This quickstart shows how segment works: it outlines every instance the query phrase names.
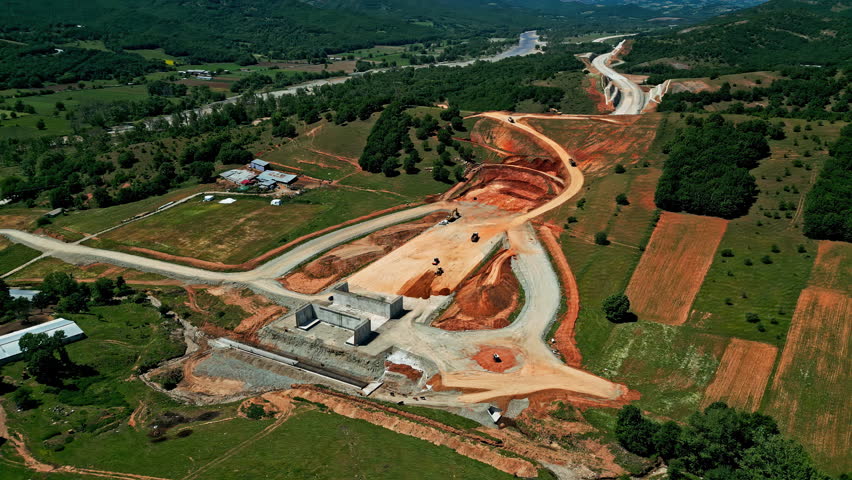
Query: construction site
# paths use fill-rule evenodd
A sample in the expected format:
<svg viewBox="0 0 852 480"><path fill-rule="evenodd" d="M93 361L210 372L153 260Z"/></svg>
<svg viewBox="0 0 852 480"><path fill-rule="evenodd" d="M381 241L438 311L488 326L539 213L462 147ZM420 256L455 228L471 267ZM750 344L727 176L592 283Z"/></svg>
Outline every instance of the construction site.
<svg viewBox="0 0 852 480"><path fill-rule="evenodd" d="M478 165L468 171L467 180L419 205L395 210L310 235L242 271L224 271L172 263L163 254L150 258L46 238L12 230L1 231L9 238L73 264L105 263L166 276L182 284L190 296L186 306L195 316L209 313L202 303L208 298L244 309L246 316L234 326L205 320L200 326L182 319L188 349L185 355L142 375L146 384L184 403L197 405L222 404L289 389L311 398L327 393L306 393L305 384L322 385L347 394L402 405L419 405L447 410L489 428L503 427L526 414L531 416L557 401L585 407L618 407L638 397L629 387L581 369L573 331L579 308L579 297L568 263L541 219L583 191L584 171L594 166L573 156L560 144L535 127L535 120L572 121L581 117L571 116L490 112L479 114L470 141L499 154L501 163ZM165 390L150 379L180 369L182 379L173 390ZM607 94L608 101L641 111L648 99ZM530 474L530 464L497 467L511 474Z"/></svg>

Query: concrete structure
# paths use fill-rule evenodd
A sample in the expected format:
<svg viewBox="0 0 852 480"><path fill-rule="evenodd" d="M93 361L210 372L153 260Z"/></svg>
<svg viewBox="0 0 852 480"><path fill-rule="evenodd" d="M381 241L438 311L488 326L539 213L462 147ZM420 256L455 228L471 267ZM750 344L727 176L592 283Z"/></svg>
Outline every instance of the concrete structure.
<svg viewBox="0 0 852 480"><path fill-rule="evenodd" d="M60 331L64 333L65 337L65 343L70 343L84 338L85 334L75 322L61 318L55 320L7 334L0 337L0 365L17 360L23 356L19 343L20 339L26 334L31 333L33 334L44 333L51 336Z"/></svg>
<svg viewBox="0 0 852 480"><path fill-rule="evenodd" d="M235 169L233 170L229 170L222 173L219 176L229 181L237 184L244 185L251 183L257 176L256 173L249 170Z"/></svg>
<svg viewBox="0 0 852 480"><path fill-rule="evenodd" d="M214 199L214 195L206 195L203 197L203 201L205 202L209 202L213 200Z"/></svg>
<svg viewBox="0 0 852 480"><path fill-rule="evenodd" d="M31 301L36 294L41 292L37 290L30 290L18 289L10 288L9 292L12 298L25 298Z"/></svg>
<svg viewBox="0 0 852 480"><path fill-rule="evenodd" d="M253 159L248 166L248 167L262 172L266 171L269 167L269 162L264 161L260 159Z"/></svg>
<svg viewBox="0 0 852 480"><path fill-rule="evenodd" d="M346 309L342 309L337 306L324 306L316 304L308 304L295 312L296 323L298 327L304 330L309 329L318 323L323 322L352 331L353 335L346 343L353 345L362 345L369 339L372 333L371 324L370 320L361 317L357 311Z"/></svg>
<svg viewBox="0 0 852 480"><path fill-rule="evenodd" d="M336 287L332 290L333 299L334 304L337 304L383 317L387 319L399 317L403 310L403 298L398 296L389 301L382 298L375 297L362 294L353 293L349 291L348 283L344 282Z"/></svg>
<svg viewBox="0 0 852 480"><path fill-rule="evenodd" d="M403 299L400 295L389 301L381 298L354 293L349 291L348 284L344 282L331 290L333 300L331 305L324 305L313 303L304 306L295 312L296 326L303 330L308 330L322 322L352 331L353 335L346 343L352 345L362 345L370 339L373 329L373 320L379 325L390 319L399 317L403 312Z"/></svg>

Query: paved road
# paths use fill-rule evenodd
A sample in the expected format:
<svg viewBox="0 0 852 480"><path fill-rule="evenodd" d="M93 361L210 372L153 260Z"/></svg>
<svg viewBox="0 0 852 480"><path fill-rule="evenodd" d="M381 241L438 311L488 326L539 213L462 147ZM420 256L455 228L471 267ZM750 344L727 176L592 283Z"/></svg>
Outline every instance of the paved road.
<svg viewBox="0 0 852 480"><path fill-rule="evenodd" d="M609 65L613 56L622 49L625 41L621 41L611 52L597 56L592 62L593 66L612 81L621 92L621 98L613 115L631 115L640 114L644 108L647 102L646 95L639 86L611 68Z"/></svg>

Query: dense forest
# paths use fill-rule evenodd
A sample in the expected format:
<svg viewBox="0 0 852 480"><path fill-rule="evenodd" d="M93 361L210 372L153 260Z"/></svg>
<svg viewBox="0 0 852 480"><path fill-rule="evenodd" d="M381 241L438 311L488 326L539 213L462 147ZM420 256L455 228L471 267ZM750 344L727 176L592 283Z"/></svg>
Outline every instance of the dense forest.
<svg viewBox="0 0 852 480"><path fill-rule="evenodd" d="M804 231L807 236L818 239L840 240L852 243L852 126L848 125L841 130L841 137L830 147L829 152L831 156L826 162L817 181L807 197L804 209Z"/></svg>
<svg viewBox="0 0 852 480"><path fill-rule="evenodd" d="M728 73L763 70L775 70L785 66L809 65L828 66L848 66L852 60L852 11L848 1L826 0L803 1L799 0L771 0L766 3L753 8L718 17L699 25L674 32L649 33L638 37L627 59L628 63L624 68L630 73L656 74L649 80L657 82L666 78L697 77Z"/></svg>
<svg viewBox="0 0 852 480"><path fill-rule="evenodd" d="M57 48L50 44L42 44L31 46L14 45L0 42L0 90L11 88L41 88L45 82L62 83L72 83L84 80L105 79L114 79L119 82L126 83L139 76L162 69L162 62L147 60L135 54L66 47Z"/></svg>
<svg viewBox="0 0 852 480"><path fill-rule="evenodd" d="M656 206L663 209L678 212L683 211L695 214L732 218L746 214L754 202L758 192L755 178L748 172L757 166L759 160L769 155L770 151L766 136L780 138L784 132L762 120L752 120L735 125L725 121L719 114L713 114L707 120L690 119L691 126L682 131L663 148L668 155L655 195Z"/></svg>
<svg viewBox="0 0 852 480"><path fill-rule="evenodd" d="M829 480L827 476L818 471L801 445L782 436L775 421L770 416L734 410L719 401L708 406L704 411L692 414L684 426L672 421L659 423L645 417L636 406L626 406L619 412L615 432L617 439L626 450L644 457L658 456L667 462L669 479L674 480L702 479L707 480Z"/></svg>
<svg viewBox="0 0 852 480"><path fill-rule="evenodd" d="M466 40L470 38L514 37L524 29L553 26L572 27L579 33L637 26L657 13L636 7L592 7L573 3L551 2L560 8L555 12L544 12L527 8L522 2L474 0L437 0L426 3L415 0L397 0L392 2L316 0L309 2L294 0L246 0L238 2L205 2L203 8L192 2L164 2L157 0L87 0L69 3L63 0L45 0L35 3L22 0L6 0L0 26L0 38L21 42L40 44L65 40L102 40L109 50L163 48L168 54L186 58L189 63L250 60L253 53L275 58L323 59L329 54L382 45L398 45L437 40Z"/></svg>
<svg viewBox="0 0 852 480"><path fill-rule="evenodd" d="M834 68L818 69L800 68L787 68L781 71L783 78L775 81L769 86L757 86L747 89L734 90L729 83L725 83L716 91L670 93L664 96L657 111L689 112L702 112L706 106L727 102L732 102L722 109L722 113L741 114L749 114L762 117L799 118L810 120L838 120L851 121L852 117L849 106L852 101L852 82L848 71L840 73ZM766 106L759 104L746 107L748 103L765 102Z"/></svg>

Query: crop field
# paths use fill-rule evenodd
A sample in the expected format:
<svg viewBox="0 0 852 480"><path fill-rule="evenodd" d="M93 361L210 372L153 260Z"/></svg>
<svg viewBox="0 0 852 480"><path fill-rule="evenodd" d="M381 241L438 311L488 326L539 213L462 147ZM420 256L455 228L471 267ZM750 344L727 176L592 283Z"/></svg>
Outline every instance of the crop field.
<svg viewBox="0 0 852 480"><path fill-rule="evenodd" d="M631 300L631 308L641 318L672 325L680 325L686 321L690 307L703 281L717 247L726 229L727 221L716 218L666 212L662 216L625 292Z"/></svg>
<svg viewBox="0 0 852 480"><path fill-rule="evenodd" d="M688 323L696 328L719 335L730 336L782 346L799 293L806 286L819 244L801 234L802 217L801 212L805 196L810 189L822 163L825 152L813 141L813 135L829 141L838 134L839 124L813 124L810 132L793 132L795 126L803 127L807 122L785 118L787 139L769 141L773 153L753 170L760 192L756 202L747 215L730 221L701 289L696 297ZM734 256L725 258L720 253L728 249ZM746 315L750 313L758 316L747 322ZM747 117L729 116L739 122ZM804 156L809 150L811 157Z"/></svg>
<svg viewBox="0 0 852 480"><path fill-rule="evenodd" d="M788 337L770 390L767 411L777 419L785 432L800 440L813 456L833 474L844 473L852 469L852 459L848 454L852 447L849 426L852 422L852 409L849 402L852 386L852 298L842 292L810 286L802 292L797 305Z"/></svg>
<svg viewBox="0 0 852 480"><path fill-rule="evenodd" d="M726 349L718 369L712 382L705 392L701 407L704 408L715 401L723 401L730 406L755 412L760 406L766 387L774 366L778 348L772 345L732 338Z"/></svg>
<svg viewBox="0 0 852 480"><path fill-rule="evenodd" d="M357 217L402 203L394 197L386 194L338 189L318 189L282 203L280 207L270 206L268 198L245 196L239 196L236 203L227 205L211 202L191 201L112 231L93 242L93 246L135 251L133 248L148 249L167 254L229 264L244 262L278 246L303 235Z"/></svg>
<svg viewBox="0 0 852 480"><path fill-rule="evenodd" d="M0 228L19 229L27 229L34 226L36 219L46 213L49 209L40 209L36 208L32 209L17 207L2 207L0 210Z"/></svg>
<svg viewBox="0 0 852 480"><path fill-rule="evenodd" d="M841 291L852 295L852 244L842 242L820 241L814 266L811 272L810 285Z"/></svg>

